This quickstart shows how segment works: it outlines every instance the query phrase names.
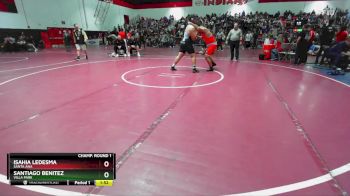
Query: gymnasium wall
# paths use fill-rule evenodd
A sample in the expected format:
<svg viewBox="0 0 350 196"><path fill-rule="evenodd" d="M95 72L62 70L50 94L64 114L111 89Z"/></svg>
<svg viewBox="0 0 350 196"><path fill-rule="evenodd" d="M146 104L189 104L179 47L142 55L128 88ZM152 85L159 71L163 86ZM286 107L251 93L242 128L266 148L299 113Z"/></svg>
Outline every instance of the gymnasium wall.
<svg viewBox="0 0 350 196"><path fill-rule="evenodd" d="M124 23L123 15L129 13L131 9L111 4L105 23L99 22L95 23L94 13L97 5L98 0L15 0L18 13L14 13L0 12L0 28L21 29L45 29L48 27L72 27L74 23L78 23L83 29L94 31L109 30L114 26ZM61 24L63 20L66 24Z"/></svg>
<svg viewBox="0 0 350 196"><path fill-rule="evenodd" d="M141 15L146 17L157 18L157 19L163 16L169 16L171 13L176 18L180 18L189 14L197 14L202 16L208 13L215 13L219 14L228 12L235 13L240 13L244 10L246 13L252 11L252 12L259 11L263 12L274 13L278 11L278 10L282 12L286 10L290 10L294 12L305 11L310 13L313 9L317 12L321 12L327 5L332 8L339 8L343 9L346 8L350 9L350 0L319 1L297 2L291 2L269 3L258 3L258 0L254 0L248 1L248 3L244 5L210 5L204 6L203 4L204 0L193 0L193 7L175 8L146 9L140 10L132 10L132 16L135 17L138 15ZM216 2L216 0L213 1Z"/></svg>
<svg viewBox="0 0 350 196"><path fill-rule="evenodd" d="M123 15L128 15L132 18L138 16L144 16L158 19L164 16L174 15L176 19L178 19L189 14L197 14L202 16L208 13L223 13L228 12L235 13L255 11L274 13L278 10L282 11L291 10L295 12L302 11L311 12L314 8L316 12L320 12L324 7L328 6L334 8L350 9L350 0L317 1L301 2L267 3L258 3L258 0L250 0L246 5L215 5L203 6L204 0L193 0L193 7L169 8L145 9L132 9L112 4L104 23L95 22L94 14L98 1L96 0L15 0L18 13L0 12L0 29L29 29L44 29L51 27L72 27L73 23L78 23L84 29L92 31L98 31L111 30L113 27L124 23ZM61 24L63 20L66 24Z"/></svg>

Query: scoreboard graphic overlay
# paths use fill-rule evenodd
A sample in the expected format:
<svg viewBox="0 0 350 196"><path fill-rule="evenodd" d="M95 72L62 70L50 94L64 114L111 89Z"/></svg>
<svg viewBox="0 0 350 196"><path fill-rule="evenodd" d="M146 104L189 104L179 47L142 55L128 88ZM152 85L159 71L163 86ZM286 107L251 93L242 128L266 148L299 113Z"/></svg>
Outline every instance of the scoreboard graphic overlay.
<svg viewBox="0 0 350 196"><path fill-rule="evenodd" d="M113 182L115 179L115 153L9 153L7 156L7 177L11 185L56 185L105 186L112 186Z"/></svg>

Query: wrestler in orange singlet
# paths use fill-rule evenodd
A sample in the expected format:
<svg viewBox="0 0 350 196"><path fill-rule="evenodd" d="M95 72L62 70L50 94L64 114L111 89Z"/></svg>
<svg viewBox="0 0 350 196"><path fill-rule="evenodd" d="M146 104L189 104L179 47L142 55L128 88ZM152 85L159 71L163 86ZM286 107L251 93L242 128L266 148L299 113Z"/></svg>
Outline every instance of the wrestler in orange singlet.
<svg viewBox="0 0 350 196"><path fill-rule="evenodd" d="M214 71L213 67L217 64L213 61L212 56L215 52L217 48L217 42L214 35L210 32L210 30L205 27L201 26L199 26L191 22L188 23L195 27L201 37L205 43L207 47L205 53L205 59L207 62L209 66L208 72L209 71Z"/></svg>

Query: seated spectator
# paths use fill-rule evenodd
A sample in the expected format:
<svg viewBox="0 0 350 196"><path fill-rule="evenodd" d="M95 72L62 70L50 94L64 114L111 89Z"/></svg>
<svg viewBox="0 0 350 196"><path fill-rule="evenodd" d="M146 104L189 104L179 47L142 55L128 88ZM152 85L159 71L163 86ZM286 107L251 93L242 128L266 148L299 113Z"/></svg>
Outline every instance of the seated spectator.
<svg viewBox="0 0 350 196"><path fill-rule="evenodd" d="M16 46L16 42L15 38L12 37L8 35L4 38L4 44L3 48L5 52L11 52L15 51L17 47Z"/></svg>
<svg viewBox="0 0 350 196"><path fill-rule="evenodd" d="M21 32L21 35L18 37L17 42L17 46L16 51L18 50L27 51L27 50L26 35L25 37L24 32Z"/></svg>
<svg viewBox="0 0 350 196"><path fill-rule="evenodd" d="M264 41L264 45L274 44L274 42L273 35L269 35Z"/></svg>
<svg viewBox="0 0 350 196"><path fill-rule="evenodd" d="M335 34L335 30L333 26L332 27L333 22L331 19L328 24L326 22L324 25L321 30L320 37L320 49L317 54L315 62L315 64L318 64L319 57L322 55L321 61L320 60L320 64L323 64L324 62L324 54L323 56L322 53L323 52L332 45L333 39Z"/></svg>
<svg viewBox="0 0 350 196"><path fill-rule="evenodd" d="M349 62L350 38L349 36L346 40L336 44L336 45L330 48L327 52L327 58L328 56L331 60L331 64L338 68L345 69L348 67Z"/></svg>
<svg viewBox="0 0 350 196"><path fill-rule="evenodd" d="M33 52L37 52L38 50L35 46L35 44L33 36L29 36L26 41L27 50Z"/></svg>
<svg viewBox="0 0 350 196"><path fill-rule="evenodd" d="M137 52L137 56L140 56L139 50L140 52L139 44L138 44L133 36L132 35L128 41L127 39L128 53L127 55L130 56L132 54L132 50L136 50Z"/></svg>
<svg viewBox="0 0 350 196"><path fill-rule="evenodd" d="M279 51L280 53L283 49L282 50L283 36L281 33L278 37L278 38L275 42L275 48L271 50L271 60L278 60L279 58Z"/></svg>
<svg viewBox="0 0 350 196"><path fill-rule="evenodd" d="M318 53L320 49L320 45L317 45L313 44L309 47L308 54L309 54L314 56Z"/></svg>
<svg viewBox="0 0 350 196"><path fill-rule="evenodd" d="M31 52L37 52L38 50L35 46L34 39L33 41L33 36L27 37L25 36L24 32L22 32L17 41L17 44L16 51L19 50L17 49Z"/></svg>
<svg viewBox="0 0 350 196"><path fill-rule="evenodd" d="M347 31L347 27L346 26L342 26L339 31L336 35L336 42L338 43L346 40L348 36L349 35Z"/></svg>
<svg viewBox="0 0 350 196"><path fill-rule="evenodd" d="M122 39L120 35L118 35L116 40L114 42L114 52L110 55L113 57L119 57L119 55L123 55L126 56L127 54L126 45L125 40Z"/></svg>
<svg viewBox="0 0 350 196"><path fill-rule="evenodd" d="M315 32L313 27L307 25L306 27L308 32L307 38L307 42L308 41L310 46L312 45L315 40L316 36L316 32Z"/></svg>
<svg viewBox="0 0 350 196"><path fill-rule="evenodd" d="M167 45L172 48L176 47L175 46L175 40L174 36L168 36L168 41Z"/></svg>
<svg viewBox="0 0 350 196"><path fill-rule="evenodd" d="M107 36L107 39L108 45L114 44L114 43L118 36L117 37L118 33L116 34L112 32Z"/></svg>
<svg viewBox="0 0 350 196"><path fill-rule="evenodd" d="M167 47L167 44L168 40L166 35L164 34L163 33L160 37L161 47Z"/></svg>

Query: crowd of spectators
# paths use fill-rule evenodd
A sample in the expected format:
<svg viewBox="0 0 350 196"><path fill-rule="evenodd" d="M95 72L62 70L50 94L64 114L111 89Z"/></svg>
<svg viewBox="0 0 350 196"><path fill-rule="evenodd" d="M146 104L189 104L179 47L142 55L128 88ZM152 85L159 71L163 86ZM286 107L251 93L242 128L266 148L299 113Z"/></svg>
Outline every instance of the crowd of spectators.
<svg viewBox="0 0 350 196"><path fill-rule="evenodd" d="M115 34L117 35L121 32L128 32L125 38L129 39L132 37L140 43L140 46L149 47L175 47L175 42L176 34L180 32L176 32L175 21L173 16L168 17L170 18L164 17L158 20L149 18L145 18L141 17L134 19L131 24L125 24L124 27L119 26L114 28L111 34ZM179 33L177 36L180 36Z"/></svg>
<svg viewBox="0 0 350 196"><path fill-rule="evenodd" d="M336 28L347 27L349 24L349 15L347 11L335 10L332 15L323 13L317 15L315 12L307 13L302 12L298 13L292 13L290 10L282 13L278 12L274 14L262 13L261 12L232 14L227 13L218 15L216 14L207 15L203 17L200 17L196 15L189 15L178 20L174 20L174 16L164 17L158 20L150 18L138 17L129 24L125 24L123 28L126 32L130 32L132 36L139 40L146 43L146 46L155 47L167 47L174 43L177 40L182 37L184 28L186 27L187 21L193 18L197 18L197 21L201 21L201 24L209 29L220 39L224 38L232 28L234 23L237 22L245 35L246 46L259 46L264 40L272 35L276 39L281 33L287 42L295 42L298 36L295 29L301 29L305 24L317 32L315 39L318 39L318 34L322 27L330 21L334 21L332 25ZM117 31L123 27L114 28L114 31Z"/></svg>
<svg viewBox="0 0 350 196"><path fill-rule="evenodd" d="M206 27L216 36L218 43L218 50L223 50L222 46L225 42L226 37L228 33L233 27L234 23L238 23L243 33L242 41L242 45L247 48L262 48L264 43L275 44L276 46L273 52L274 55L272 60L278 59L278 52L282 50L281 46L285 43L294 43L295 60L295 64L305 63L308 54L317 55L319 56L330 47L347 39L350 21L350 14L347 9L345 11L337 9L330 12L327 6L323 13L317 14L314 11L310 13L301 12L295 13L288 11L271 14L258 12L252 13L245 13L245 12L233 14L229 13L219 14L209 14L205 16L189 15L176 21L173 16L168 17L164 17L158 20L150 18L141 17L137 17L130 22L130 24L126 24L122 27L115 28L113 32L118 33L118 31L125 31L128 38L133 37L144 47L172 47L179 42L183 34L188 21L194 18L202 25ZM325 35L325 31L334 31Z"/></svg>
<svg viewBox="0 0 350 196"><path fill-rule="evenodd" d="M43 43L41 42L36 42L32 35L28 36L27 37L23 31L16 39L14 36L8 35L5 36L2 43L0 43L0 51L7 52L27 51L32 52L36 52L38 51L38 47L42 48L43 47Z"/></svg>

